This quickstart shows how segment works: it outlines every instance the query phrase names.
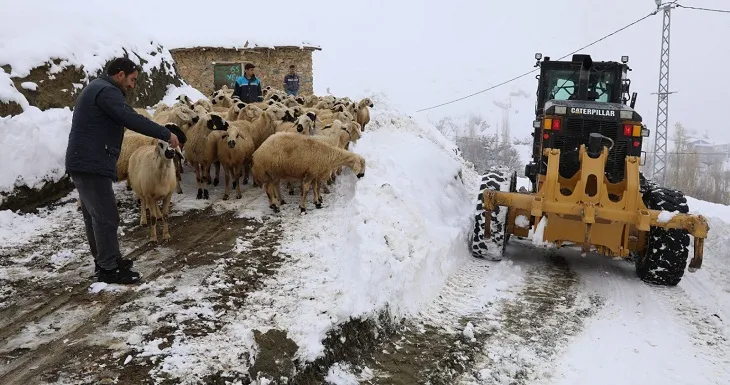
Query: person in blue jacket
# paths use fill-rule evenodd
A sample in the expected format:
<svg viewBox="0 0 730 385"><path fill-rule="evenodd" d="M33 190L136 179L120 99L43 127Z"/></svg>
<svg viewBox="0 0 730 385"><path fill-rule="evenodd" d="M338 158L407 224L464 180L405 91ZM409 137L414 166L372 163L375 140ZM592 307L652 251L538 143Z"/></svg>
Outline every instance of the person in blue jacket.
<svg viewBox="0 0 730 385"><path fill-rule="evenodd" d="M75 104L65 158L65 167L78 192L88 242L95 261L98 282L125 284L137 283L140 279L140 274L131 270L132 260L122 259L117 232L119 219L113 185L117 178L117 163L121 148L125 127L141 134L170 142L172 148L179 147L178 137L168 129L137 113L125 100L126 93L135 86L141 68L127 57L113 59L108 66L105 74L90 82L80 93Z"/></svg>
<svg viewBox="0 0 730 385"><path fill-rule="evenodd" d="M263 102L262 88L260 80L254 74L255 65L251 63L247 63L244 68L244 75L237 78L235 82L233 95L238 96L242 102L247 103Z"/></svg>
<svg viewBox="0 0 730 385"><path fill-rule="evenodd" d="M291 71L284 78L284 88L287 94L290 95L297 96L300 86L300 77L296 74L294 65L290 65L289 70Z"/></svg>

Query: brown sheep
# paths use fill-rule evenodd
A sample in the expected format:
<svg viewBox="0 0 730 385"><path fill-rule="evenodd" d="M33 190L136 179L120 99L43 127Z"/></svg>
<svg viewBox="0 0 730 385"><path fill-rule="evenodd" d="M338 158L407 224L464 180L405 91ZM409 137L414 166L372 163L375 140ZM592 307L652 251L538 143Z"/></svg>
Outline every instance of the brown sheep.
<svg viewBox="0 0 730 385"><path fill-rule="evenodd" d="M211 160L207 149L208 145L207 136L214 130L227 130L229 123L216 113L211 113L202 119L188 131L186 155L188 163L192 166L195 171L197 184L197 192L196 199L209 199L208 185L210 181L210 167L215 160Z"/></svg>
<svg viewBox="0 0 730 385"><path fill-rule="evenodd" d="M363 132L367 124L370 120L369 108L373 108L373 102L368 98L363 98L358 104L356 108L356 120L360 125Z"/></svg>
<svg viewBox="0 0 730 385"><path fill-rule="evenodd" d="M310 187L314 181L325 180L333 170L341 166L349 166L359 178L363 177L365 172L365 159L360 155L334 147L308 136L298 134L282 132L271 136L253 153L253 161L252 173L255 182L264 187L270 202L270 207L276 212L280 212L281 197L279 189L280 182L284 180L296 180L302 182L302 193L299 207L302 213L306 213L306 200ZM317 208L321 208L320 197L315 189L314 203Z"/></svg>

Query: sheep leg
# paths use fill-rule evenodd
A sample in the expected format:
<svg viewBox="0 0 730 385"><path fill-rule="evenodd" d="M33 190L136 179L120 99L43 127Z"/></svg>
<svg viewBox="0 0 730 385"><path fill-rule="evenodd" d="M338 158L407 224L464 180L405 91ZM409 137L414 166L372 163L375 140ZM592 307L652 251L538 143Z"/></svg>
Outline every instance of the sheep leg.
<svg viewBox="0 0 730 385"><path fill-rule="evenodd" d="M287 186L289 193L289 195L293 195L295 194L294 190L293 183L290 182L292 181L287 181Z"/></svg>
<svg viewBox="0 0 730 385"><path fill-rule="evenodd" d="M211 164L207 163L205 163L202 168L203 168L204 177L202 181L201 181L203 185L203 193L202 195L203 199L209 199L209 193L208 188L210 184L210 170Z"/></svg>
<svg viewBox="0 0 730 385"><path fill-rule="evenodd" d="M176 191L179 195L183 193L181 186L181 177L182 169L181 160L178 154L176 152L174 158L174 163L176 174Z"/></svg>
<svg viewBox="0 0 730 385"><path fill-rule="evenodd" d="M236 191L236 198L241 200L242 196L239 180L241 176L242 170L241 172L241 167L242 166L238 165L233 168L233 175L234 179L233 184L235 185Z"/></svg>
<svg viewBox="0 0 730 385"><path fill-rule="evenodd" d="M143 196L139 199L141 200L140 209L140 226L146 226L147 224L146 209L146 200Z"/></svg>
<svg viewBox="0 0 730 385"><path fill-rule="evenodd" d="M277 182L275 185L277 197L277 201L279 201L282 205L287 203L282 199L281 200L280 182Z"/></svg>
<svg viewBox="0 0 730 385"><path fill-rule="evenodd" d="M163 241L166 242L170 240L169 228L168 223L168 218L170 206L171 198L172 194L170 193L164 198L162 211L161 215L163 224Z"/></svg>
<svg viewBox="0 0 730 385"><path fill-rule="evenodd" d="M280 212L279 205L274 202L278 202L278 198L276 196L276 189L274 184L270 183L267 183L263 186L269 198L270 204L270 208L276 213Z"/></svg>
<svg viewBox="0 0 730 385"><path fill-rule="evenodd" d="M219 183L220 176L221 164L220 162L215 162L216 171L215 176L215 177L213 180L213 186L217 186Z"/></svg>
<svg viewBox="0 0 730 385"><path fill-rule="evenodd" d="M301 195L300 204L300 211L302 214L306 213L306 201L309 191L311 185L311 181L302 181Z"/></svg>
<svg viewBox="0 0 730 385"><path fill-rule="evenodd" d="M147 198L147 200L150 210L151 223L150 230L150 243L158 243L156 228L158 216L159 209L157 201L154 199Z"/></svg>
<svg viewBox="0 0 730 385"><path fill-rule="evenodd" d="M313 191L315 207L318 209L322 209L322 199L320 193L320 180L316 178L313 182Z"/></svg>
<svg viewBox="0 0 730 385"><path fill-rule="evenodd" d="M203 178L201 169L200 164L193 164L194 169L196 176L197 192L196 199L202 199L203 195L202 184L202 178Z"/></svg>
<svg viewBox="0 0 730 385"><path fill-rule="evenodd" d="M244 175L242 183L244 184L248 184L250 173L250 163L245 161L243 169L244 171Z"/></svg>
<svg viewBox="0 0 730 385"><path fill-rule="evenodd" d="M224 200L228 200L230 191L230 186L231 174L232 170L227 166L223 165L225 180L224 194L222 199Z"/></svg>

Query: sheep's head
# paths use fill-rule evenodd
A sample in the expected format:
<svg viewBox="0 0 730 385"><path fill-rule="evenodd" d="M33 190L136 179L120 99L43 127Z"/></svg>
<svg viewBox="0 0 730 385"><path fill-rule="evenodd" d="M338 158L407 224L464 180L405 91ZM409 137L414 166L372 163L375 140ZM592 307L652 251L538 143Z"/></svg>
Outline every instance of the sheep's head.
<svg viewBox="0 0 730 385"><path fill-rule="evenodd" d="M221 140L226 141L229 148L235 148L238 139L244 140L245 138L237 128L236 126L229 126L225 134L221 135Z"/></svg>
<svg viewBox="0 0 730 385"><path fill-rule="evenodd" d="M317 120L317 116L315 112L309 111L311 112L307 112L306 115L312 122L316 122Z"/></svg>
<svg viewBox="0 0 730 385"><path fill-rule="evenodd" d="M176 99L177 100L182 103L183 103L188 106L192 106L193 102L192 101L187 95L184 94L180 94Z"/></svg>
<svg viewBox="0 0 730 385"><path fill-rule="evenodd" d="M303 97L299 96L300 97L296 97L295 100L298 104L303 105L305 104L305 99Z"/></svg>
<svg viewBox="0 0 730 385"><path fill-rule="evenodd" d="M181 146L185 144L187 140L185 133L180 129L177 124L172 123L168 123L164 125L167 129L177 136Z"/></svg>
<svg viewBox="0 0 730 385"><path fill-rule="evenodd" d="M307 115L303 115L296 119L295 125L297 132L309 135L311 134L312 123L313 123Z"/></svg>
<svg viewBox="0 0 730 385"><path fill-rule="evenodd" d="M217 114L210 114L210 118L207 123L207 125L208 129L213 130L222 130L224 131L228 129L229 125L229 123L219 115Z"/></svg>
<svg viewBox="0 0 730 385"><path fill-rule="evenodd" d="M367 106L371 108L374 106L374 105L371 99L366 97L360 101L360 106Z"/></svg>
<svg viewBox="0 0 730 385"><path fill-rule="evenodd" d="M353 159L350 165L351 168L356 175L358 179L364 177L366 165L365 164L365 160L362 156L353 153Z"/></svg>
<svg viewBox="0 0 730 385"><path fill-rule="evenodd" d="M279 95L274 94L271 98L271 100L278 102L281 101L281 97L280 99Z"/></svg>
<svg viewBox="0 0 730 385"><path fill-rule="evenodd" d="M296 119L290 109L284 109L283 121L286 122L296 122Z"/></svg>
<svg viewBox="0 0 730 385"><path fill-rule="evenodd" d="M158 155L167 159L170 160L175 156L175 149L172 148L169 143L163 140L158 139L157 142L156 150Z"/></svg>

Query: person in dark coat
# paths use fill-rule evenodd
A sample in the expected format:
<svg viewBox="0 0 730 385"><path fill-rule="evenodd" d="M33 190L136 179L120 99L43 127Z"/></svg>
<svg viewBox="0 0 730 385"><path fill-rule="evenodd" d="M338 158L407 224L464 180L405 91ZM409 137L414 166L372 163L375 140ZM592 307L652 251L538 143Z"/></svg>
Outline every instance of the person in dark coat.
<svg viewBox="0 0 730 385"><path fill-rule="evenodd" d="M254 73L255 66L251 63L247 63L244 68L244 75L237 78L235 82L233 95L237 95L243 103L254 103L263 101L263 96L261 83Z"/></svg>
<svg viewBox="0 0 730 385"><path fill-rule="evenodd" d="M122 258L117 233L119 219L113 187L113 182L117 181L117 163L121 148L125 127L141 134L167 141L175 148L179 146L179 139L170 130L137 113L125 100L126 93L135 86L141 68L128 58L117 58L110 63L105 74L89 83L78 96L74 109L65 160L66 171L70 176L78 192L88 242L95 261L98 282L129 284L140 282L140 274L132 270L132 261Z"/></svg>
<svg viewBox="0 0 730 385"><path fill-rule="evenodd" d="M286 75L283 80L285 92L289 95L297 96L300 86L300 77L296 74L296 70L294 65L290 65L289 70L291 71Z"/></svg>

